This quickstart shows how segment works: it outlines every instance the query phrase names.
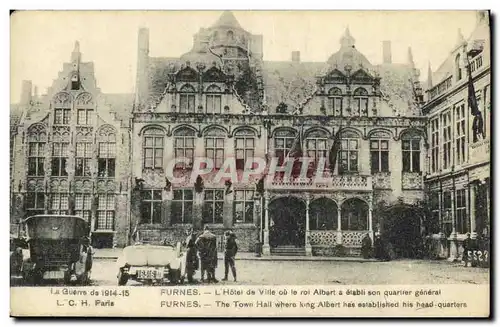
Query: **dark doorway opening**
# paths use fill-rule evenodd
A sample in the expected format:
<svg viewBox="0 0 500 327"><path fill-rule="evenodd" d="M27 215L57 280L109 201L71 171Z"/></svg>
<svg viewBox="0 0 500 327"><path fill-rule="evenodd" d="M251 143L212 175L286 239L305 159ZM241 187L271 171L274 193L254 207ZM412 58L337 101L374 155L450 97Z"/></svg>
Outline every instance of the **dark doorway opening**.
<svg viewBox="0 0 500 327"><path fill-rule="evenodd" d="M300 247L305 245L305 204L299 199L292 197L287 197L274 200L270 203L269 208L271 223L270 229L269 242L271 247L284 246L293 246Z"/></svg>

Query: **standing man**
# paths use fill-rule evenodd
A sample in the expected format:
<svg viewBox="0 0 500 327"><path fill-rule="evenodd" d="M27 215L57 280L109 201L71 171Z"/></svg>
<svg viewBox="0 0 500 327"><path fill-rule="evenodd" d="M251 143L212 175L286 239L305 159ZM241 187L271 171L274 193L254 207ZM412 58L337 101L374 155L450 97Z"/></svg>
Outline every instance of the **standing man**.
<svg viewBox="0 0 500 327"><path fill-rule="evenodd" d="M232 231L228 231L226 234L226 240L224 257L225 271L225 276L223 281L227 281L228 279L229 268L230 268L235 282L237 281L236 269L235 264L235 256L238 250L236 239L236 235Z"/></svg>
<svg viewBox="0 0 500 327"><path fill-rule="evenodd" d="M207 282L219 282L215 277L215 269L217 266L218 257L217 259L217 243L216 236L210 232L207 226L205 226L204 231L198 238L195 243L195 244L198 249L200 258L201 268L201 280L204 281L205 271L207 276Z"/></svg>
<svg viewBox="0 0 500 327"><path fill-rule="evenodd" d="M196 234L193 229L189 229L187 233L188 235L185 244L187 248L186 259L186 269L188 281L190 284L195 282L193 277L195 272L198 268L199 264L196 248L195 241L196 243Z"/></svg>

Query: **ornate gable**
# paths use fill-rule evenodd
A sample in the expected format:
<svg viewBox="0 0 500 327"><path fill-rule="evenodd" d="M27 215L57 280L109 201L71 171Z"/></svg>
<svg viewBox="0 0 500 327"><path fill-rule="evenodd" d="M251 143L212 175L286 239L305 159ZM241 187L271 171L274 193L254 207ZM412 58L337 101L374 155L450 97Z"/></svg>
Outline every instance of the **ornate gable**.
<svg viewBox="0 0 500 327"><path fill-rule="evenodd" d="M214 67L209 68L203 75L203 81L206 82L225 82L227 79L227 77L221 70L214 66Z"/></svg>
<svg viewBox="0 0 500 327"><path fill-rule="evenodd" d="M346 76L341 71L337 69L334 69L332 70L326 74L325 79L325 83L345 83L346 81Z"/></svg>
<svg viewBox="0 0 500 327"><path fill-rule="evenodd" d="M358 70L352 74L352 77L353 83L362 84L372 84L374 81L374 77L372 76L364 70L362 69L360 69Z"/></svg>
<svg viewBox="0 0 500 327"><path fill-rule="evenodd" d="M191 67L187 66L179 71L176 75L176 80L180 82L198 82L199 80L199 75L197 71Z"/></svg>

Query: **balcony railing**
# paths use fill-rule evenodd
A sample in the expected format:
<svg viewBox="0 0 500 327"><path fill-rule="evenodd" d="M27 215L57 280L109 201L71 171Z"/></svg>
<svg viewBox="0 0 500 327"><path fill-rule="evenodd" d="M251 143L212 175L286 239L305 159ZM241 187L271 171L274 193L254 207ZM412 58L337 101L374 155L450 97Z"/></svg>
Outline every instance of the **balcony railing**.
<svg viewBox="0 0 500 327"><path fill-rule="evenodd" d="M290 190L294 189L307 190L333 189L338 190L367 191L372 191L372 177L363 175L331 175L333 176L323 177L320 181L314 177L310 178L292 178L287 179L280 177L276 177L270 182L266 182L266 188L271 189L286 189Z"/></svg>

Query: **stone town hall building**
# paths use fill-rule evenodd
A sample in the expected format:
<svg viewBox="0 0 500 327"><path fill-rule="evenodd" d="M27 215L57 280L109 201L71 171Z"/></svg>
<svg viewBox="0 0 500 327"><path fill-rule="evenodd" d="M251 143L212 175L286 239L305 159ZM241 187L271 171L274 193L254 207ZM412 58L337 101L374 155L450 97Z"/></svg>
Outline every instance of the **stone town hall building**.
<svg viewBox="0 0 500 327"><path fill-rule="evenodd" d="M257 243L262 242L264 255L292 247L297 251L315 255L330 255L341 245L349 252L356 252L364 235L372 235L380 226L375 209L380 202L414 204L426 199L425 184L428 175L430 142L429 117L422 114L427 100L409 48L407 63L392 63L390 41L382 42L383 63L375 65L356 49L354 38L346 28L337 50L324 62L302 62L299 52L292 52L290 61L276 62L263 60L263 38L245 30L231 12L224 12L213 26L201 29L194 37L193 48L178 58L149 57L149 30L140 29L138 41L138 62L135 94L104 94L96 86L93 63L83 62L78 44L45 96L33 95L30 82L25 82L20 104L12 106L11 133L11 169L12 225L27 216L40 213L62 214L73 213L89 219L92 223L95 243L101 246L126 246L134 233L143 241L176 241L184 237L186 229L193 226L198 230L207 224L218 236L229 228L237 233L242 251L253 251ZM260 176L223 183L213 178L227 158L234 158L238 176L243 175L246 159L275 157L281 165L296 140L299 132L302 136L302 150L313 160L311 168L321 164L331 168L329 154L335 139L341 138L334 170L326 169L324 184L313 183L311 175L286 181L278 174L258 188ZM167 176L168 164L181 157L189 159L173 167L175 176L190 176L197 157L213 158L215 171L200 175L194 182L188 179L181 183L171 182Z"/></svg>

